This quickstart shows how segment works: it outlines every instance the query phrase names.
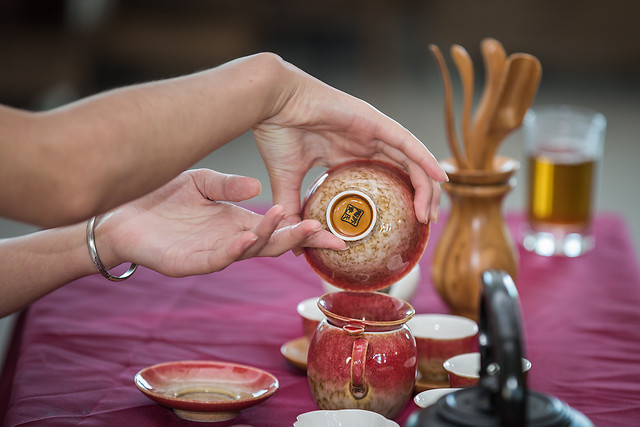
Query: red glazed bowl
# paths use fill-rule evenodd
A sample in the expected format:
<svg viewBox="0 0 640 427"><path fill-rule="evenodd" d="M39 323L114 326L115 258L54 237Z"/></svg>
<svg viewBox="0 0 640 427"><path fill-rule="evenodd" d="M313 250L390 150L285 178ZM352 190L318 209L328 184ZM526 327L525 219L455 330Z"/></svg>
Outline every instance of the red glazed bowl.
<svg viewBox="0 0 640 427"><path fill-rule="evenodd" d="M396 282L410 272L422 256L428 240L430 227L417 221L413 205L414 190L407 173L392 165L377 160L358 160L341 164L327 171L311 187L303 205L303 219L318 219L327 230L346 241L348 249L344 251L305 248L305 258L313 270L328 283L341 289L352 291L373 291L382 289Z"/></svg>

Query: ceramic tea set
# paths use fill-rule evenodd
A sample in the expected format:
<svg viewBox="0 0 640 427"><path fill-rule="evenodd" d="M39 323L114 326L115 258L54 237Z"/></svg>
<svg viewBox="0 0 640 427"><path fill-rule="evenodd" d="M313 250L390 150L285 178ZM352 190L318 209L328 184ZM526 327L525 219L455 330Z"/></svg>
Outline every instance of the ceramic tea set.
<svg viewBox="0 0 640 427"><path fill-rule="evenodd" d="M411 272L418 262L426 246L429 234L429 226L418 222L413 207L413 189L407 173L385 162L360 160L345 163L329 170L312 185L303 207L303 218L317 219L330 231L347 242L349 248L343 252L311 248L305 249L305 256L310 266L324 281L345 291L327 293L318 299L318 306L326 318L320 322L310 341L306 368L312 395L321 409L342 409L347 408L372 410L390 418L397 416L411 397L414 388L417 362L415 341L406 324L415 314L413 307L403 300L376 291L387 287Z"/></svg>
<svg viewBox="0 0 640 427"><path fill-rule="evenodd" d="M310 266L325 282L344 290L326 293L317 299L317 306L325 318L318 322L309 344L306 368L311 392L319 409L338 412L347 409L374 411L391 420L402 411L413 394L418 370L416 339L407 324L415 315L415 309L406 301L377 291L400 279L413 269L422 255L429 237L429 226L417 222L412 203L413 191L408 176L397 167L378 161L353 161L331 168L311 187L303 208L303 217L317 219L330 231L345 240L349 247L345 252L306 248L305 255ZM479 338L481 365L479 386L464 388L444 396L433 405L414 415L408 425L525 425L524 420L530 425L591 425L586 417L554 398L525 389L521 367L521 332L515 285L509 287L510 275L499 271L490 271L483 276L484 288L480 313L480 329Z"/></svg>
<svg viewBox="0 0 640 427"><path fill-rule="evenodd" d="M311 392L320 410L301 414L295 424L301 426L398 426L393 420L406 407L417 385L417 373L424 370L419 364L418 342L439 339L429 333L430 315L416 314L413 307L403 299L379 291L395 281L392 287L414 272L429 235L429 227L416 222L413 208L411 187L402 171L381 161L347 163L329 171L312 190L305 206L305 215L316 214L321 221L333 221L334 233L362 238L349 240L349 249L339 252L344 258L312 249L307 250L307 260L326 282L346 290L330 292L299 305L299 314L308 321L304 363ZM509 275L500 271L488 271L483 275L484 289L481 302L479 331L476 323L465 318L473 327L455 328L466 331L457 338L461 345L467 345L473 337L478 337L481 364L478 385L458 389L430 390L441 394L436 402L414 414L406 426L503 425L592 426L585 416L552 397L526 389L521 364L521 333L516 291ZM186 361L154 365L139 372L135 378L136 385L144 394L161 404L172 408L179 417L196 421L220 421L234 418L240 411L262 402L274 394L280 384L273 375L252 367L222 362ZM314 204L319 200L326 205L327 213ZM339 172L340 184L333 181L333 172ZM402 244L397 246L395 236L402 236ZM362 265L351 269L354 258ZM369 209L369 213L357 214L358 210ZM464 347L457 347L452 351L460 353ZM373 273L366 276L367 264ZM436 320L439 329L445 324ZM409 328L409 322L420 321ZM413 245L406 251L409 241Z"/></svg>
<svg viewBox="0 0 640 427"><path fill-rule="evenodd" d="M522 364L521 328L515 286L506 267L472 275L472 286L482 289L479 310L456 311L453 297L448 299L440 292L454 313L474 318L479 314L479 323L465 318L463 332L442 347L447 350L424 358L421 348L433 346L442 337L430 335L428 315L417 315L407 300L415 290L419 276L418 263L426 247L431 227L417 221L413 206L414 190L408 175L396 166L376 160L358 160L344 163L329 169L311 186L303 205L303 219L317 219L324 228L345 241L348 247L345 251L305 248L305 259L329 292L300 304L297 309L303 319L305 336L281 348L286 359L306 370L311 393L320 410L300 415L295 426L366 425L394 426L393 419L406 407L422 377L442 382L447 378L442 359L469 351L477 338L480 351L480 373L477 384L457 389L431 390L440 395L435 403L415 413L408 422L408 427L481 425L494 426L592 426L587 417L554 398L526 389ZM515 115L501 114L489 127L481 120L474 125L488 142L486 153L474 157L469 110L466 106L464 131L468 157L463 157L456 144L452 144L454 168L448 174L461 185L477 184L491 191L496 206L509 188L505 183L517 168L509 162L492 161L496 145L515 124L508 121ZM205 407L178 407L182 402L167 401L162 392L173 384L158 380L158 371L184 371L183 366L156 366L148 371L141 371L136 379L138 387L151 398L180 410L184 418L200 420L201 411L215 411L216 420L232 418L239 410L267 399L279 387L276 379L262 371L262 390L241 390L251 398L236 399L237 403ZM513 92L523 88L519 70L530 69L531 58L519 56L505 62L494 42L483 45L492 61L486 66L510 70L499 84L504 95L483 98L481 111L496 111L499 100L514 101L521 107L533 98L518 101ZM229 375L229 366L206 366L212 376L226 384L244 383ZM460 70L468 70L470 61L461 49L452 49ZM438 278L446 279L454 271L435 267L434 283L438 288ZM394 295L392 290L401 283L409 284L409 291ZM527 87L537 89L537 73L534 60L533 74ZM487 87L495 92L497 83L488 79ZM251 372L249 367L234 367L234 371ZM462 73L466 87L470 84L470 75ZM439 329L445 328L443 321L434 320ZM465 291L463 300L474 299ZM458 259L455 270L465 261ZM455 139L449 128L450 143Z"/></svg>

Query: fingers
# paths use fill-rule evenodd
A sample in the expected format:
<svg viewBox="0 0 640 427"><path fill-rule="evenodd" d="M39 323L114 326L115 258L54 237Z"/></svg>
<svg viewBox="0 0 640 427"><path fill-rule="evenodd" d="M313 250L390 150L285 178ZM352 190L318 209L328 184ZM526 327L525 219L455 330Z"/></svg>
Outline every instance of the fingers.
<svg viewBox="0 0 640 427"><path fill-rule="evenodd" d="M323 229L320 223L315 220L305 220L295 225L277 229L268 245L264 247L261 256L278 256L292 249L296 249L300 252L299 248L306 247L315 247L334 250L344 250L348 248L345 242L331 233Z"/></svg>
<svg viewBox="0 0 640 427"><path fill-rule="evenodd" d="M255 227L251 230L245 232L231 242L226 248L224 257L209 257L209 267L211 271L217 271L224 268L235 261L262 255L261 252L265 246L269 245L273 235L284 216L284 207L277 205L269 209Z"/></svg>
<svg viewBox="0 0 640 427"><path fill-rule="evenodd" d="M265 219L251 231L258 237L245 251L241 257L246 258L258 256L276 257L288 251L306 246L337 250L344 250L348 247L345 242L322 228L321 224L315 220L306 220L293 225L275 229L284 214L283 206L274 206L265 215Z"/></svg>
<svg viewBox="0 0 640 427"><path fill-rule="evenodd" d="M261 190L261 183L256 179L249 177L222 173L208 169L199 169L190 172L199 191L207 198L211 200L238 202L252 198L260 194Z"/></svg>
<svg viewBox="0 0 640 427"><path fill-rule="evenodd" d="M381 119L375 121L379 124L375 137L381 141L398 150L410 161L415 163L421 168L433 179L438 182L444 182L448 181L447 175L431 152L427 148L424 144L405 128L397 122L376 110ZM397 155L388 152L384 153L404 164L408 163L405 160L397 158Z"/></svg>
<svg viewBox="0 0 640 427"><path fill-rule="evenodd" d="M307 237L301 246L307 247L328 249L341 251L348 249L347 243L330 232L321 228L317 231L312 233L307 233ZM296 227L301 226L310 219L297 225Z"/></svg>
<svg viewBox="0 0 640 427"><path fill-rule="evenodd" d="M302 184L300 183L296 186L292 187L280 180L277 181L272 179L273 202L284 207L285 215L283 219L282 226L289 226L299 223L302 219L301 205L300 200L301 196L300 187Z"/></svg>
<svg viewBox="0 0 640 427"><path fill-rule="evenodd" d="M315 220L306 220L290 226L282 227L280 226L285 214L284 206L276 205L269 209L256 225L250 230L243 232L226 246L223 253L212 251L202 255L207 257L203 265L207 266L202 273L222 270L227 266L236 261L253 257L275 257L295 248L306 246L338 250L343 250L347 248L346 243L329 232L324 230L319 222ZM196 262L196 257L192 257L191 261ZM189 270L189 274L193 274L193 270Z"/></svg>
<svg viewBox="0 0 640 427"><path fill-rule="evenodd" d="M258 255L263 248L268 244L281 221L283 220L285 212L284 207L280 205L275 205L268 210L262 219L251 231L258 237L247 249L242 256L245 258L252 257Z"/></svg>
<svg viewBox="0 0 640 427"><path fill-rule="evenodd" d="M426 175L426 173L415 164L410 164L407 171L411 179L411 181L415 191L414 198L414 208L417 220L425 224L429 219L432 206L434 193L433 189L434 181Z"/></svg>
<svg viewBox="0 0 640 427"><path fill-rule="evenodd" d="M440 208L441 192L441 188L440 183L433 181L433 191L431 207L430 215L430 219L435 225L438 221Z"/></svg>

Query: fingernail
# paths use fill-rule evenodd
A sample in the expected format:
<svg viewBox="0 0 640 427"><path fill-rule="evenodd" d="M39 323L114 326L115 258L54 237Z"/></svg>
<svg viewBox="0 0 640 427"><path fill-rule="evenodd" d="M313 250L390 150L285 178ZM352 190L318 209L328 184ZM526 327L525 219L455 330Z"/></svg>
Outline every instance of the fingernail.
<svg viewBox="0 0 640 427"><path fill-rule="evenodd" d="M448 182L449 180L448 174L446 172L440 163L438 163L438 165L445 176L445 181L443 182Z"/></svg>
<svg viewBox="0 0 640 427"><path fill-rule="evenodd" d="M315 222L311 230L313 234L314 233L322 230L323 228L322 224L318 221L319 222Z"/></svg>
<svg viewBox="0 0 640 427"><path fill-rule="evenodd" d="M243 246L243 250L247 250L249 248L258 240L258 236L256 235L255 235L251 237L251 239L246 242L245 243Z"/></svg>
<svg viewBox="0 0 640 427"><path fill-rule="evenodd" d="M433 211L431 219L435 225L436 224L437 224L439 216L440 208L439 206L436 206Z"/></svg>
<svg viewBox="0 0 640 427"><path fill-rule="evenodd" d="M280 205L276 205L276 207L277 213L275 217L280 220L285 216L285 208Z"/></svg>

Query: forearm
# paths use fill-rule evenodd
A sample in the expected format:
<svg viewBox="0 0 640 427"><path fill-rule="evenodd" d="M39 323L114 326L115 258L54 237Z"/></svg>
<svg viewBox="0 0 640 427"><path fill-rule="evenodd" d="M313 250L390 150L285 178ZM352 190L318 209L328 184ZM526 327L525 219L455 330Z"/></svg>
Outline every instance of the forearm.
<svg viewBox="0 0 640 427"><path fill-rule="evenodd" d="M2 296L0 300L0 317L23 308L30 303L75 279L97 272L91 260L88 252L85 233L85 223L76 225L43 231L20 237L0 240L0 257L3 261L0 265L0 285Z"/></svg>
<svg viewBox="0 0 640 427"><path fill-rule="evenodd" d="M273 55L259 55L234 61L217 68L189 76L130 87L105 93L49 112L40 114L22 113L0 123L2 130L0 172L4 188L0 190L2 215L39 225L52 226L80 221L138 197L160 186L214 150L250 129L252 125L268 116L286 91L287 67Z"/></svg>

